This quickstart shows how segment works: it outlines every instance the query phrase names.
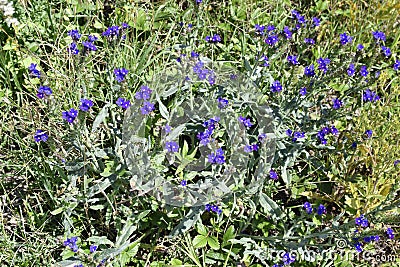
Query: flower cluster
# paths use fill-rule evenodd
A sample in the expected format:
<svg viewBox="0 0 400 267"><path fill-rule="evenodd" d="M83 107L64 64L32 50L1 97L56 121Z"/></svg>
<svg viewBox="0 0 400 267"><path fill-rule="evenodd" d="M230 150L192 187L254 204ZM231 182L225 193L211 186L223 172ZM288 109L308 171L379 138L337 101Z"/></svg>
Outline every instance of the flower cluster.
<svg viewBox="0 0 400 267"><path fill-rule="evenodd" d="M325 73L327 72L328 68L328 64L330 64L330 62L331 62L329 58L321 58L317 59L317 61L318 65L319 63L319 67L317 67Z"/></svg>
<svg viewBox="0 0 400 267"><path fill-rule="evenodd" d="M115 79L119 82L123 82L125 78L125 77L128 73L129 71L127 69L123 68L118 68L120 69L114 69L114 71Z"/></svg>
<svg viewBox="0 0 400 267"><path fill-rule="evenodd" d="M377 93L370 90L371 89L366 89L363 94L363 101L366 102L375 102L379 100L380 100L379 94L378 96Z"/></svg>
<svg viewBox="0 0 400 267"><path fill-rule="evenodd" d="M387 234L389 239L394 239L394 233L392 228L388 228L386 232L386 234Z"/></svg>
<svg viewBox="0 0 400 267"><path fill-rule="evenodd" d="M310 66L306 66L304 70L304 75L308 76L309 77L315 76L315 73L314 66L312 63Z"/></svg>
<svg viewBox="0 0 400 267"><path fill-rule="evenodd" d="M384 33L381 31L376 31L372 33L374 38L375 38L376 42L379 43L381 41L385 42L386 41L386 37Z"/></svg>
<svg viewBox="0 0 400 267"><path fill-rule="evenodd" d="M341 33L343 34L340 34L340 41L342 45L345 45L352 42L353 38L353 37L350 36L345 33Z"/></svg>
<svg viewBox="0 0 400 267"><path fill-rule="evenodd" d="M77 243L78 237L70 237L72 238L67 238L67 240L63 242L64 246L66 246L70 248L73 252L77 252L78 251L78 247L76 243Z"/></svg>
<svg viewBox="0 0 400 267"><path fill-rule="evenodd" d="M211 85L215 84L216 78L215 74L212 70L208 70L204 65L204 62L200 61L198 61L193 68L193 72L198 75L199 80L204 80L207 78L208 81L210 85Z"/></svg>
<svg viewBox="0 0 400 267"><path fill-rule="evenodd" d="M329 134L338 135L339 132L335 126L330 127L332 128L326 127L322 128L317 134L317 137L323 145L327 144L327 139L324 137Z"/></svg>
<svg viewBox="0 0 400 267"><path fill-rule="evenodd" d="M281 92L282 90L282 86L280 82L281 81L277 81L277 80L273 82L270 88L271 92L275 93L276 92Z"/></svg>
<svg viewBox="0 0 400 267"><path fill-rule="evenodd" d="M222 209L221 209L216 205L206 204L205 207L205 211L217 213L219 216L222 212Z"/></svg>
<svg viewBox="0 0 400 267"><path fill-rule="evenodd" d="M371 130L367 130L366 129L365 134L367 138L371 138L373 133L373 131Z"/></svg>
<svg viewBox="0 0 400 267"><path fill-rule="evenodd" d="M62 118L68 122L72 124L78 115L78 111L73 108L72 108L68 111L63 111L62 114Z"/></svg>
<svg viewBox="0 0 400 267"><path fill-rule="evenodd" d="M118 25L112 26L110 26L107 30L102 33L102 36L107 38L110 41L119 37L120 35L122 39L125 39L125 35L123 35L124 31L129 28L129 25L126 23L122 23L121 26L116 26Z"/></svg>
<svg viewBox="0 0 400 267"><path fill-rule="evenodd" d="M271 267L282 267L288 265L289 265L294 262L295 262L296 258L296 255L292 255L288 252L287 252L282 256L282 260L284 265L279 264L275 264Z"/></svg>
<svg viewBox="0 0 400 267"><path fill-rule="evenodd" d="M38 64L31 63L29 67L28 68L29 71L31 76L35 78L40 78L41 76L41 75L40 71L36 69L37 65Z"/></svg>
<svg viewBox="0 0 400 267"><path fill-rule="evenodd" d="M169 152L171 153L178 152L179 148L179 144L178 146L177 142L173 141L169 141L171 142L167 142L165 146L165 149Z"/></svg>
<svg viewBox="0 0 400 267"><path fill-rule="evenodd" d="M219 109L223 109L227 107L229 103L228 99L223 99L225 98L218 97L217 102L218 100L218 107Z"/></svg>
<svg viewBox="0 0 400 267"><path fill-rule="evenodd" d="M79 108L83 111L86 112L93 106L93 101L92 101L88 99L81 99L81 104Z"/></svg>
<svg viewBox="0 0 400 267"><path fill-rule="evenodd" d="M293 65L298 65L299 63L296 55L290 55L287 57L287 61Z"/></svg>
<svg viewBox="0 0 400 267"><path fill-rule="evenodd" d="M253 123L251 123L250 119L244 118L246 117L239 116L238 120L239 120L244 127L248 127L249 128L253 126Z"/></svg>
<svg viewBox="0 0 400 267"><path fill-rule="evenodd" d="M303 207L309 215L310 214L314 211L313 210L311 203L307 202L305 202L303 206ZM319 215L326 214L326 207L322 204L320 204L316 210L317 214Z"/></svg>
<svg viewBox="0 0 400 267"><path fill-rule="evenodd" d="M291 129L287 129L285 133L286 133L287 136L292 137L293 137L292 140L293 142L297 141L297 139L301 138L305 138L305 132L301 132L295 131L294 133Z"/></svg>
<svg viewBox="0 0 400 267"><path fill-rule="evenodd" d="M52 93L52 91L50 87L44 86L40 86L38 89L37 97L41 99L45 97L46 96L50 96Z"/></svg>
<svg viewBox="0 0 400 267"><path fill-rule="evenodd" d="M126 109L131 105L130 100L129 100L122 98L118 98L116 102L116 104L124 109Z"/></svg>
<svg viewBox="0 0 400 267"><path fill-rule="evenodd" d="M34 136L35 143L36 142L40 142L41 141L46 142L48 139L48 134L47 134L41 130L37 130Z"/></svg>
<svg viewBox="0 0 400 267"><path fill-rule="evenodd" d="M215 153L213 152L209 155L208 156L208 161L212 164L223 164L225 163L224 150L223 152L222 148L218 148Z"/></svg>
<svg viewBox="0 0 400 267"><path fill-rule="evenodd" d="M355 66L354 64L350 64L348 70L347 68L347 73L349 76L353 76L355 74L356 68L355 70Z"/></svg>
<svg viewBox="0 0 400 267"><path fill-rule="evenodd" d="M220 35L216 34L215 34L211 37L212 36L207 36L205 37L205 41L211 43L216 43L221 42L222 39L221 39Z"/></svg>
<svg viewBox="0 0 400 267"><path fill-rule="evenodd" d="M367 218L364 218L366 217L362 214L361 216L356 218L355 220L355 224L358 225L360 225L362 227L368 227L369 223Z"/></svg>
<svg viewBox="0 0 400 267"><path fill-rule="evenodd" d="M80 50L78 48L78 42L81 38L82 36L77 29L76 29L68 31L68 36L72 37L72 44L71 42L68 48L68 51L75 55L79 54ZM82 42L83 48L83 53L84 55L88 53L90 51L96 51L97 49L96 45L93 43L98 39L97 37L92 35L88 35L87 40Z"/></svg>
<svg viewBox="0 0 400 267"><path fill-rule="evenodd" d="M343 103L342 100L341 100L337 98L333 99L333 109L340 109L338 108L342 107Z"/></svg>
<svg viewBox="0 0 400 267"><path fill-rule="evenodd" d="M249 153L253 151L258 151L259 147L258 144L253 144L251 145L245 145L244 150L244 152Z"/></svg>
<svg viewBox="0 0 400 267"><path fill-rule="evenodd" d="M367 69L367 66L361 66L360 69L360 75L364 77L366 77L369 73Z"/></svg>
<svg viewBox="0 0 400 267"><path fill-rule="evenodd" d="M218 123L220 119L219 117L215 117L208 120L203 123L203 126L206 127L205 131L198 134L197 133L197 137L200 141L200 144L204 146L214 140L212 137L214 130L218 124Z"/></svg>

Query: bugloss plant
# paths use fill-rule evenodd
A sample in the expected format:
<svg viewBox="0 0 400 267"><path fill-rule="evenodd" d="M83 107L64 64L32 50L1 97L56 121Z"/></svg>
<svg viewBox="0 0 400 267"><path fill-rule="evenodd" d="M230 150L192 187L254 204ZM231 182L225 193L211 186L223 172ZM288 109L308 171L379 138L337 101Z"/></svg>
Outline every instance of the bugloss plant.
<svg viewBox="0 0 400 267"><path fill-rule="evenodd" d="M172 42L156 53L154 47L159 37L150 37L144 42L138 40L149 33L147 6L138 8L135 21L127 20L131 24L110 22L114 26L79 27L75 25L60 28L65 36L53 45L47 59L25 60L27 84L26 89L31 94L41 118L40 127L31 129L30 139L44 158L43 163L56 181L44 185L55 207L50 214L58 219L64 231L60 241L62 266L102 266L108 264L124 266L134 263L147 265L152 261L165 264L167 260L157 260L157 251L169 252L171 266L188 264L221 266L254 262L267 266L294 265L303 260L292 253L299 249L323 249L334 236L341 236L349 246L359 252L382 240L395 238L395 213L392 220L385 219L380 210L390 210L398 203L394 175L399 172L395 162L377 164L369 157L374 151L377 159L390 145L379 147L372 145L387 128L359 123L368 119L366 114L386 111L382 103L391 97L384 89L397 90L394 79L399 63L394 57L393 37L375 29L362 39L356 32L343 31L336 33L334 40L325 40L322 30L329 23L324 19L306 16L295 10L281 22L262 21L240 33L223 30L228 25L203 29L202 14L214 6L207 1L195 1L197 20L172 26L161 40ZM225 60L229 50L235 51L239 42L233 38L230 44L230 35L241 35L242 45L249 47L233 60ZM273 260L265 248L283 249L284 254ZM230 9L234 17L242 19L241 11L242 3ZM369 170L378 165L383 170L384 178ZM161 7L154 15L156 19L165 15ZM165 55L169 55L163 64L154 64ZM172 36L175 29L181 34Z"/></svg>

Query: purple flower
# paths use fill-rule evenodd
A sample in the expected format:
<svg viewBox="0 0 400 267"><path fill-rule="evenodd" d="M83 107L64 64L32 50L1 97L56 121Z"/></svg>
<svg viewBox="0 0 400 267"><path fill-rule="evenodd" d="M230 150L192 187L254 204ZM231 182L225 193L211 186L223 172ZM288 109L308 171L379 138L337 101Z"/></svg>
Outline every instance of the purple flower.
<svg viewBox="0 0 400 267"><path fill-rule="evenodd" d="M78 114L78 111L72 108L68 111L63 111L62 114L62 118L68 122L71 123L73 123Z"/></svg>
<svg viewBox="0 0 400 267"><path fill-rule="evenodd" d="M78 237L73 237L69 238L66 238L68 239L63 242L64 246L66 246L70 248L73 252L77 252L78 251L78 247L76 243L77 243Z"/></svg>
<svg viewBox="0 0 400 267"><path fill-rule="evenodd" d="M386 37L384 33L381 31L376 31L372 33L374 38L375 38L377 42L381 41L385 42L386 41Z"/></svg>
<svg viewBox="0 0 400 267"><path fill-rule="evenodd" d="M278 175L275 171L271 169L269 172L269 174L270 178L276 181L278 179Z"/></svg>
<svg viewBox="0 0 400 267"><path fill-rule="evenodd" d="M357 50L360 51L364 49L364 46L362 44L358 44L357 46Z"/></svg>
<svg viewBox="0 0 400 267"><path fill-rule="evenodd" d="M287 61L293 65L298 65L299 63L297 59L297 56L295 55L290 55L287 57Z"/></svg>
<svg viewBox="0 0 400 267"><path fill-rule="evenodd" d="M330 59L328 58L321 58L317 59L317 62L319 65L319 67L317 67L325 73L327 72L328 68L328 64L330 64Z"/></svg>
<svg viewBox="0 0 400 267"><path fill-rule="evenodd" d="M364 77L366 77L367 76L369 72L367 70L367 66L361 66L360 71L360 75Z"/></svg>
<svg viewBox="0 0 400 267"><path fill-rule="evenodd" d="M172 129L173 128L169 125L167 123L164 127L165 134L166 133L170 133Z"/></svg>
<svg viewBox="0 0 400 267"><path fill-rule="evenodd" d="M41 74L39 70L36 69L37 64L31 63L29 67L28 68L29 71L31 76L35 78L36 76L36 78L40 78Z"/></svg>
<svg viewBox="0 0 400 267"><path fill-rule="evenodd" d="M70 30L68 33L68 35L72 37L73 41L76 42L81 38L81 34L79 34L79 31L75 29L76 30Z"/></svg>
<svg viewBox="0 0 400 267"><path fill-rule="evenodd" d="M313 63L312 65L305 67L304 74L309 77L311 77L315 75L314 67Z"/></svg>
<svg viewBox="0 0 400 267"><path fill-rule="evenodd" d="M400 67L400 60L396 60L393 66L393 69L396 71L398 71Z"/></svg>
<svg viewBox="0 0 400 267"><path fill-rule="evenodd" d="M333 100L333 109L339 109L341 106L342 108L343 102L339 99L337 98Z"/></svg>
<svg viewBox="0 0 400 267"><path fill-rule="evenodd" d="M362 246L363 245L359 242L358 242L354 244L356 251L360 253L361 252L363 251Z"/></svg>
<svg viewBox="0 0 400 267"><path fill-rule="evenodd" d="M77 44L74 42L72 42L68 48L68 52L69 50L72 54L76 55L78 54L80 50L77 48Z"/></svg>
<svg viewBox="0 0 400 267"><path fill-rule="evenodd" d="M199 53L194 52L196 51L191 51L191 57L194 58L198 58L199 57Z"/></svg>
<svg viewBox="0 0 400 267"><path fill-rule="evenodd" d="M294 262L295 262L296 258L296 256L294 255L292 255L288 252L284 254L282 259L284 264L284 265L288 265Z"/></svg>
<svg viewBox="0 0 400 267"><path fill-rule="evenodd" d="M268 25L267 27L267 31L270 32L274 31L276 29L274 25Z"/></svg>
<svg viewBox="0 0 400 267"><path fill-rule="evenodd" d="M291 137L293 133L294 132L290 129L287 129L285 133L286 133L287 136Z"/></svg>
<svg viewBox="0 0 400 267"><path fill-rule="evenodd" d="M169 141L171 142L167 142L165 146L165 148L168 152L172 153L174 152L178 152L179 148L179 145L174 141Z"/></svg>
<svg viewBox="0 0 400 267"><path fill-rule="evenodd" d="M258 151L258 147L259 148L257 144L252 144L254 145L246 145L244 148L244 152L249 153L253 151Z"/></svg>
<svg viewBox="0 0 400 267"><path fill-rule="evenodd" d="M371 89L366 89L363 94L363 101L366 102L375 102L379 100L380 100L379 94L378 96L377 93L370 90Z"/></svg>
<svg viewBox="0 0 400 267"><path fill-rule="evenodd" d="M399 163L400 165L400 160L395 160L394 163L394 167L396 167Z"/></svg>
<svg viewBox="0 0 400 267"><path fill-rule="evenodd" d="M371 138L373 133L373 131L371 130L366 130L365 134L367 138Z"/></svg>
<svg viewBox="0 0 400 267"><path fill-rule="evenodd" d="M320 25L320 19L316 18L318 17L313 17L312 20L314 24L315 28L316 27Z"/></svg>
<svg viewBox="0 0 400 267"><path fill-rule="evenodd" d="M118 98L116 102L116 104L124 109L126 109L131 105L129 100L122 98Z"/></svg>
<svg viewBox="0 0 400 267"><path fill-rule="evenodd" d="M237 119L246 127L250 127L249 128L253 126L253 125L250 120L251 119L247 119L241 116Z"/></svg>
<svg viewBox="0 0 400 267"><path fill-rule="evenodd" d="M292 37L292 33L289 28L290 27L285 26L283 30L284 34L287 39L291 39Z"/></svg>
<svg viewBox="0 0 400 267"><path fill-rule="evenodd" d="M113 39L111 38L115 37L119 36L120 32L120 29L122 29L118 26L110 26L107 30L102 33L102 36L104 36L110 39Z"/></svg>
<svg viewBox="0 0 400 267"><path fill-rule="evenodd" d="M93 253L97 250L98 246L94 245L91 245L90 248L90 253Z"/></svg>
<svg viewBox="0 0 400 267"><path fill-rule="evenodd" d="M208 155L208 161L212 164L221 164L225 163L224 150L223 152L222 148L218 148L215 153L210 153L212 154Z"/></svg>
<svg viewBox="0 0 400 267"><path fill-rule="evenodd" d="M84 47L85 48L89 51L96 51L97 49L97 47L95 46L93 42L88 41L84 41L83 43L82 41L82 44Z"/></svg>
<svg viewBox="0 0 400 267"><path fill-rule="evenodd" d="M389 47L382 46L381 48L385 56L388 57L391 55L391 51Z"/></svg>
<svg viewBox="0 0 400 267"><path fill-rule="evenodd" d="M182 185L183 187L187 185L187 181L186 180L182 180L180 183L181 187Z"/></svg>
<svg viewBox="0 0 400 267"><path fill-rule="evenodd" d="M117 81L120 82L124 81L126 75L127 75L129 71L127 69L123 68L118 68L120 69L115 69L114 72L115 76Z"/></svg>
<svg viewBox="0 0 400 267"><path fill-rule="evenodd" d="M340 34L340 41L342 45L345 45L352 42L353 37L350 36L345 33L341 33L343 34Z"/></svg>
<svg viewBox="0 0 400 267"><path fill-rule="evenodd" d="M155 109L154 104L147 101L146 100L143 104L143 107L140 108L142 115L147 115L149 114Z"/></svg>
<svg viewBox="0 0 400 267"><path fill-rule="evenodd" d="M221 38L220 35L216 34L215 33L212 37L208 36L205 37L205 41L211 43L216 43L221 42Z"/></svg>
<svg viewBox="0 0 400 267"><path fill-rule="evenodd" d="M258 135L258 140L259 142L263 142L267 137L268 136L264 133L262 133Z"/></svg>
<svg viewBox="0 0 400 267"><path fill-rule="evenodd" d="M310 214L312 213L313 209L310 203L309 202L305 202L303 206L307 213Z"/></svg>
<svg viewBox="0 0 400 267"><path fill-rule="evenodd" d="M273 82L270 88L272 90L270 91L274 93L276 92L280 92L282 91L282 87L281 83L277 80Z"/></svg>
<svg viewBox="0 0 400 267"><path fill-rule="evenodd" d="M141 86L140 89L140 91L135 94L135 98L137 99L141 99L146 100L150 99L150 98L152 91L149 87L145 86Z"/></svg>
<svg viewBox="0 0 400 267"><path fill-rule="evenodd" d="M226 108L228 106L229 102L228 100L220 97L218 97L218 108L221 109Z"/></svg>
<svg viewBox="0 0 400 267"><path fill-rule="evenodd" d="M99 39L95 36L91 35L88 36L88 41L93 43L94 42Z"/></svg>
<svg viewBox="0 0 400 267"><path fill-rule="evenodd" d="M46 142L48 139L48 133L47 135L44 131L40 130L37 130L34 136L34 138L35 142L39 142L41 141Z"/></svg>
<svg viewBox="0 0 400 267"><path fill-rule="evenodd" d="M394 239L394 232L392 228L388 228L386 232L388 236L389 239Z"/></svg>
<svg viewBox="0 0 400 267"><path fill-rule="evenodd" d="M317 214L320 215L325 214L326 213L326 209L324 205L322 204L320 204L317 210Z"/></svg>
<svg viewBox="0 0 400 267"><path fill-rule="evenodd" d="M305 96L307 93L307 88L305 87L303 87L301 88L299 93L301 94L299 95Z"/></svg>
<svg viewBox="0 0 400 267"><path fill-rule="evenodd" d="M257 24L255 26L255 30L258 35L264 35L265 27L265 26Z"/></svg>
<svg viewBox="0 0 400 267"><path fill-rule="evenodd" d="M269 45L269 46L273 46L278 43L279 39L277 35L272 35L268 36L265 40L265 43Z"/></svg>
<svg viewBox="0 0 400 267"><path fill-rule="evenodd" d="M130 27L127 23L123 22L121 25L122 29L126 29Z"/></svg>
<svg viewBox="0 0 400 267"><path fill-rule="evenodd" d="M315 44L315 40L311 38L305 38L304 41L306 43L313 45Z"/></svg>
<svg viewBox="0 0 400 267"><path fill-rule="evenodd" d="M368 227L369 223L367 219L365 218L363 214L361 216L356 218L355 220L355 224L358 225L360 225L362 227Z"/></svg>
<svg viewBox="0 0 400 267"><path fill-rule="evenodd" d="M93 105L93 102L91 100L85 99L81 99L81 103L80 110L87 112Z"/></svg>
<svg viewBox="0 0 400 267"><path fill-rule="evenodd" d="M50 87L44 86L40 86L38 89L37 97L41 99L45 97L46 95L49 96L52 94L52 91Z"/></svg>
<svg viewBox="0 0 400 267"><path fill-rule="evenodd" d="M354 64L350 64L348 69L347 72L349 76L353 76L355 72L355 65Z"/></svg>

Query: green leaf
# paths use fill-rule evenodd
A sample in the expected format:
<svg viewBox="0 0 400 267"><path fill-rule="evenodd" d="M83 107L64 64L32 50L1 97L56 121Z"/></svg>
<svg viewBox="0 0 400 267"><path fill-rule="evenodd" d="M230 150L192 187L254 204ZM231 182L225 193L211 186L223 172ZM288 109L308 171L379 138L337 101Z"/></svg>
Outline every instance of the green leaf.
<svg viewBox="0 0 400 267"><path fill-rule="evenodd" d="M61 213L62 211L63 213L64 208L62 207L59 208L50 212L52 215L56 215Z"/></svg>
<svg viewBox="0 0 400 267"><path fill-rule="evenodd" d="M197 226L197 230L199 234L206 236L208 235L208 231L206 227L206 225L205 227L202 223L198 223Z"/></svg>
<svg viewBox="0 0 400 267"><path fill-rule="evenodd" d="M111 104L106 104L99 113L96 117L93 123L92 129L91 131L92 133L96 131L99 126L101 122L103 122L106 117L108 117L108 108L110 105Z"/></svg>
<svg viewBox="0 0 400 267"><path fill-rule="evenodd" d="M275 201L274 201L265 194L263 193L261 193L259 198L261 206L275 219L279 219L282 215L282 211Z"/></svg>
<svg viewBox="0 0 400 267"><path fill-rule="evenodd" d="M198 248L205 247L207 244L207 240L209 239L205 236L201 235L198 235L194 238L193 243L194 248Z"/></svg>
<svg viewBox="0 0 400 267"><path fill-rule="evenodd" d="M231 225L226 231L224 235L223 236L223 243L226 244L230 239L234 239L235 237L235 229L233 225Z"/></svg>
<svg viewBox="0 0 400 267"><path fill-rule="evenodd" d="M101 244L113 246L114 244L113 242L108 239L106 238L108 237L102 236L92 236L87 239L88 242L95 243L97 245L103 245Z"/></svg>
<svg viewBox="0 0 400 267"><path fill-rule="evenodd" d="M209 245L212 249L216 250L220 249L220 244L217 238L213 236L209 236L207 239Z"/></svg>

